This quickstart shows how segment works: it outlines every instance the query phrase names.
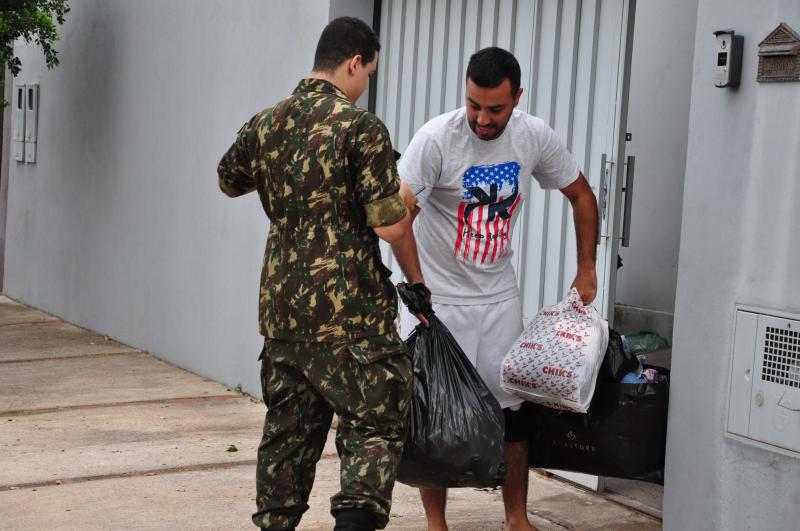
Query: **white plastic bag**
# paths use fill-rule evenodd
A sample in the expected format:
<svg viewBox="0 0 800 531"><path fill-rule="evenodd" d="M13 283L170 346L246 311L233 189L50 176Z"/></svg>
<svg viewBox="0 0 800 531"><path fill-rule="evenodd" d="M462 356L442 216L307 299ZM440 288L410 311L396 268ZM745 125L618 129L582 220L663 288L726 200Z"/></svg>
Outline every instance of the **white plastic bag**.
<svg viewBox="0 0 800 531"><path fill-rule="evenodd" d="M554 306L543 308L529 324L504 358L501 370L501 386L508 392L523 399L553 408L582 413L587 412L595 387L598 372L608 345L608 324L592 306L583 304L577 291L573 287L565 299Z"/></svg>

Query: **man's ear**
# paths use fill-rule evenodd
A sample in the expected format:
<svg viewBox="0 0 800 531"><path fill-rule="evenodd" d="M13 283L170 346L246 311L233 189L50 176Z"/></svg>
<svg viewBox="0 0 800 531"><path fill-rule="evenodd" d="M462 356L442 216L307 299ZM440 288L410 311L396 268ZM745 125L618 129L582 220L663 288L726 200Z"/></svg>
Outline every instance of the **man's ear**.
<svg viewBox="0 0 800 531"><path fill-rule="evenodd" d="M517 89L516 94L514 98L514 106L516 107L518 104L520 99L523 92L523 87L522 89L521 87Z"/></svg>
<svg viewBox="0 0 800 531"><path fill-rule="evenodd" d="M358 65L362 65L362 57L360 54L352 57L348 62L348 71L351 75L355 73L357 69Z"/></svg>

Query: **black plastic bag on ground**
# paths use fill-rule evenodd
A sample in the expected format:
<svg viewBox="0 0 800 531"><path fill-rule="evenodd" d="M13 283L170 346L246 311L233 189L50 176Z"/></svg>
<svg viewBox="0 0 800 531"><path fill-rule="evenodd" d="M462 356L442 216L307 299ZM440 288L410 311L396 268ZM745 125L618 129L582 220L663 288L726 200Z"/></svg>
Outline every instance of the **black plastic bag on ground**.
<svg viewBox="0 0 800 531"><path fill-rule="evenodd" d="M413 394L408 431L397 479L410 486L428 488L468 487L496 487L502 483L505 472L503 449L504 419L500 406L451 334L439 319L431 314L429 329L419 325L405 342L414 360Z"/></svg>
<svg viewBox="0 0 800 531"><path fill-rule="evenodd" d="M537 406L529 409L536 426L529 448L529 466L645 481L663 485L669 391L669 370L653 367L659 372L659 383L625 384L599 381L588 414L581 414L560 411Z"/></svg>
<svg viewBox="0 0 800 531"><path fill-rule="evenodd" d="M609 381L618 382L628 373L637 370L641 364L636 355L625 350L622 341L620 334L615 330L609 328L609 340L607 349L598 376L598 381Z"/></svg>

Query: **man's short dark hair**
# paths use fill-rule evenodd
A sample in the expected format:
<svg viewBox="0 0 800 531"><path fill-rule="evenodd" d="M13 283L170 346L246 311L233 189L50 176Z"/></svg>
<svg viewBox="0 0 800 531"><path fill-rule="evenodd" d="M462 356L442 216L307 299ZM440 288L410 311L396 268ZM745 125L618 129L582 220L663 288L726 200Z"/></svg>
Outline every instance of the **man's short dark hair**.
<svg viewBox="0 0 800 531"><path fill-rule="evenodd" d="M321 72L330 72L334 70L344 61L360 54L364 65L371 63L380 49L380 42L378 36L368 24L361 20L353 17L340 17L331 21L324 29L319 39L316 51L313 70Z"/></svg>
<svg viewBox="0 0 800 531"><path fill-rule="evenodd" d="M509 51L496 47L487 47L476 52L470 58L466 74L466 79L470 79L477 85L484 88L493 88L499 86L505 78L510 80L512 95L515 95L520 87L520 67L518 61Z"/></svg>

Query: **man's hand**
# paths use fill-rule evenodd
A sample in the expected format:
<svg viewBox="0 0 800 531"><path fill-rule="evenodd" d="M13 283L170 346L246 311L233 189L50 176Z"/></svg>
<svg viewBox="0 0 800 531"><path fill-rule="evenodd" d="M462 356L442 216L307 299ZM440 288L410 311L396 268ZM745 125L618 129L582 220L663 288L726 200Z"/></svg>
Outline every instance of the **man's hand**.
<svg viewBox="0 0 800 531"><path fill-rule="evenodd" d="M578 271L575 279L571 287L576 288L584 304L589 304L595 299L597 290L597 280L595 268L595 262L598 228L598 216L596 199L588 183L583 175L579 174L578 179L560 191L568 198L573 209L573 216L576 232L578 261Z"/></svg>
<svg viewBox="0 0 800 531"><path fill-rule="evenodd" d="M594 268L585 268L579 270L571 286L571 287L576 289L582 300L585 305L591 304L595 299L597 291L597 280L596 273Z"/></svg>
<svg viewBox="0 0 800 531"><path fill-rule="evenodd" d="M429 328L430 324L428 320L423 314L419 313L413 315L415 315L415 316L425 328Z"/></svg>
<svg viewBox="0 0 800 531"><path fill-rule="evenodd" d="M421 282L413 283L399 283L396 287L401 300L426 328L429 327L428 317L434 314L431 301L431 291Z"/></svg>

